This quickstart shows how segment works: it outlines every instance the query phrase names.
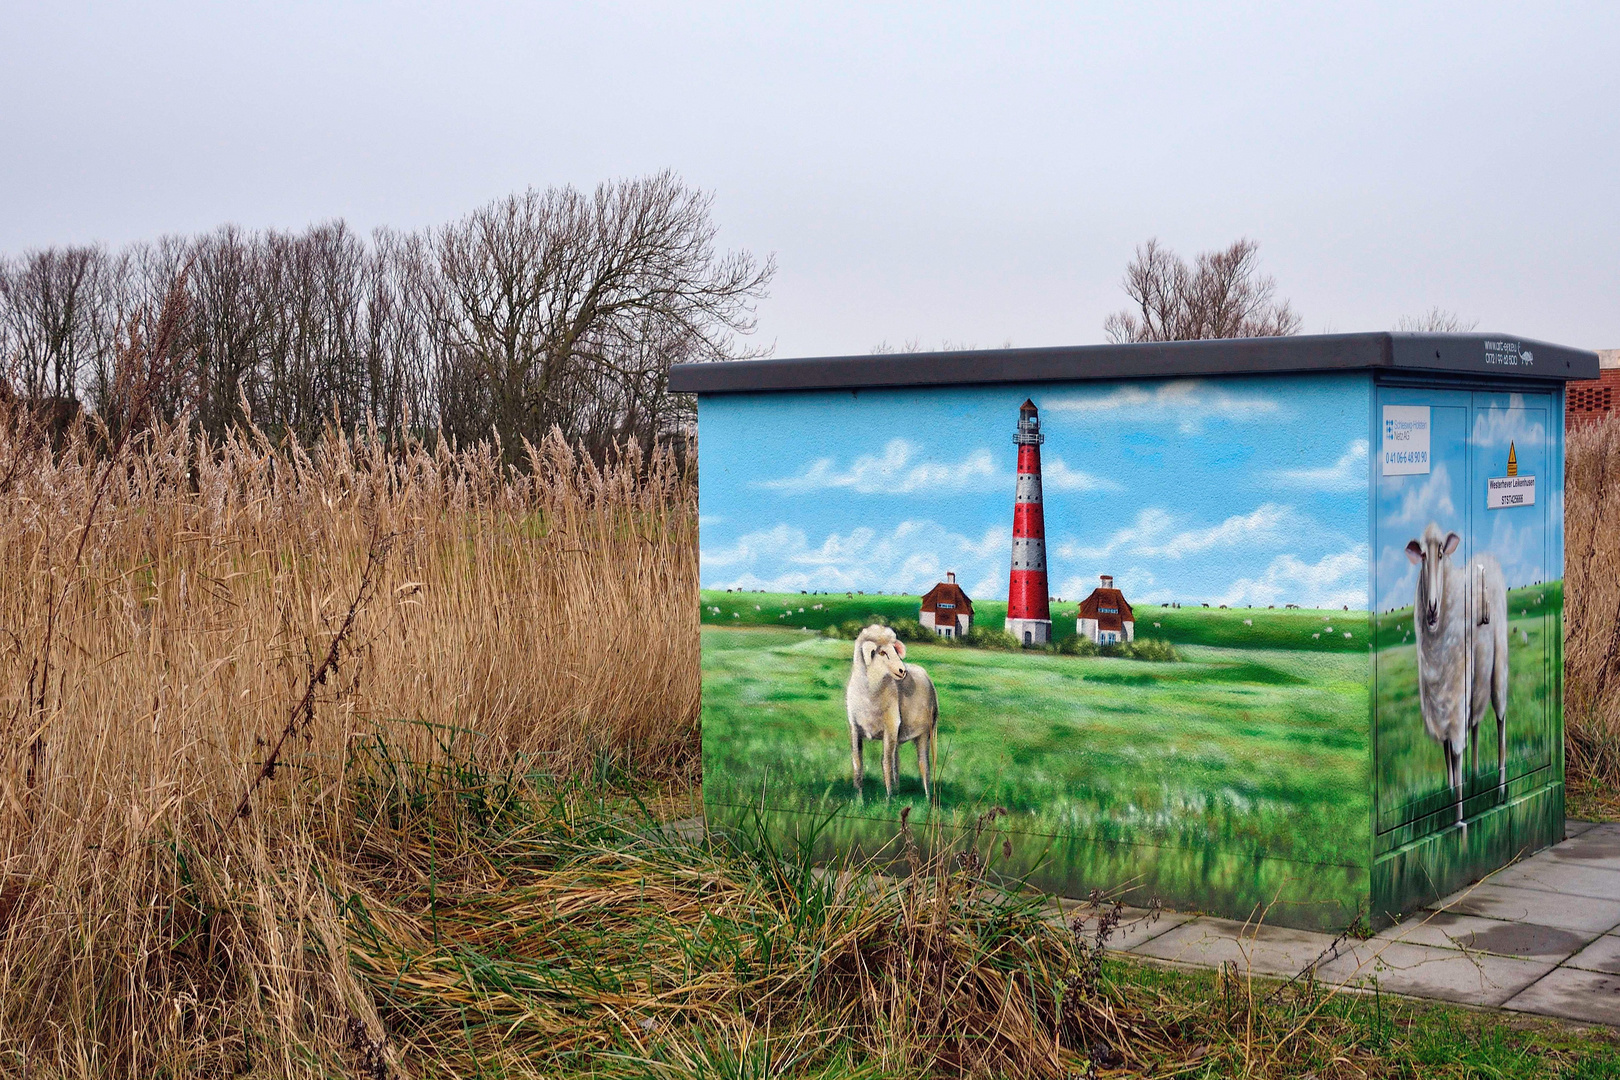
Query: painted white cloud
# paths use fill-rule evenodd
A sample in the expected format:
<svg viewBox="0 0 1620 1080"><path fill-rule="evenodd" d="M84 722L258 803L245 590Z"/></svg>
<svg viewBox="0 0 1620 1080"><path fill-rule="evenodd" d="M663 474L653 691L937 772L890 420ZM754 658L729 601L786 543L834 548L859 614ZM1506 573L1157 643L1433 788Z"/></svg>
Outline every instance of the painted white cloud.
<svg viewBox="0 0 1620 1080"><path fill-rule="evenodd" d="M1493 408L1477 411L1470 439L1471 444L1481 447L1506 449L1510 441L1539 446L1544 443L1546 436L1544 424L1526 409L1522 395L1512 394L1506 409ZM1536 410L1538 418L1541 410Z"/></svg>
<svg viewBox="0 0 1620 1080"><path fill-rule="evenodd" d="M1243 395L1197 380L1177 380L1149 385L1130 383L1106 392L1093 394L1077 391L1047 397L1038 405L1043 412L1097 414L1128 410L1134 423L1174 423L1183 434L1198 434L1209 419L1219 419L1231 422L1253 422L1280 417L1287 410L1273 397Z"/></svg>
<svg viewBox="0 0 1620 1080"><path fill-rule="evenodd" d="M1143 603L1157 603L1170 599L1173 595L1163 588L1157 588L1157 579L1151 571L1144 567L1131 565L1121 568L1115 573L1104 570L1096 574L1079 574L1065 578L1057 587L1056 594L1066 602L1083 600L1100 585L1099 574L1108 573L1114 580L1114 584L1134 602Z"/></svg>
<svg viewBox="0 0 1620 1080"><path fill-rule="evenodd" d="M1336 493L1347 493L1362 490L1368 482L1369 441L1365 439L1355 439L1333 465L1310 468L1277 469L1269 473L1270 480L1279 486L1302 490Z"/></svg>
<svg viewBox="0 0 1620 1080"><path fill-rule="evenodd" d="M1390 543L1381 548L1375 572L1379 591L1376 607L1378 611L1388 611L1412 605L1415 599L1417 570L1407 557L1403 544Z"/></svg>
<svg viewBox="0 0 1620 1080"><path fill-rule="evenodd" d="M919 447L906 439L891 439L880 454L861 455L844 468L832 457L817 459L797 475L759 482L757 487L798 494L830 490L846 490L861 494L889 495L1006 489L1010 499L1015 483L1011 454L1002 464L988 448L977 448L955 462L923 459ZM1069 466L1060 456L1042 461L1043 487L1048 490L1068 492L1121 491L1119 483Z"/></svg>
<svg viewBox="0 0 1620 1080"><path fill-rule="evenodd" d="M1353 610L1367 610L1367 565L1369 550L1366 544L1357 544L1347 550L1325 556L1311 564L1291 554L1277 555L1259 575L1236 579L1226 592L1210 602L1238 606L1265 606L1295 603L1308 608L1335 608L1347 606Z"/></svg>
<svg viewBox="0 0 1620 1080"><path fill-rule="evenodd" d="M1498 560L1509 589L1549 580L1545 562L1545 534L1537 516L1521 516L1521 510L1508 509L1487 512L1491 533L1485 549Z"/></svg>
<svg viewBox="0 0 1620 1080"><path fill-rule="evenodd" d="M1397 528L1406 527L1420 532L1431 520L1447 529L1457 528L1460 523L1457 509L1451 497L1451 480L1446 462L1434 464L1433 471L1419 483L1416 477L1403 478L1404 486L1399 505L1383 519L1385 525Z"/></svg>
<svg viewBox="0 0 1620 1080"><path fill-rule="evenodd" d="M753 565L763 557L773 557L779 552L804 550L807 541L802 530L783 524L768 529L750 533L740 538L731 546L724 548L701 548L699 555L701 568L724 568Z"/></svg>
<svg viewBox="0 0 1620 1080"><path fill-rule="evenodd" d="M1005 589L1005 564L1010 550L1010 526L993 526L977 537L953 532L930 520L906 520L887 533L860 526L846 533L832 533L814 543L800 528L783 524L748 534L729 547L700 553L705 587L791 592L801 590L921 593L943 578L946 571L955 571L962 582L975 582L971 596L996 596Z"/></svg>
<svg viewBox="0 0 1620 1080"><path fill-rule="evenodd" d="M1315 523L1289 506L1268 501L1249 513L1234 515L1215 525L1185 527L1169 512L1162 508L1152 507L1141 510L1131 524L1116 530L1100 544L1092 545L1066 537L1057 544L1057 553L1067 559L1095 562L1116 558L1155 558L1178 559L1236 545L1269 545L1297 542L1301 535L1317 531Z"/></svg>
<svg viewBox="0 0 1620 1080"><path fill-rule="evenodd" d="M1116 481L1096 476L1068 465L1063 458L1055 457L1042 460L1042 491L1081 492L1103 491L1114 492L1125 490Z"/></svg>
<svg viewBox="0 0 1620 1080"><path fill-rule="evenodd" d="M758 482L758 487L790 493L804 493L826 490L847 490L862 494L899 494L969 490L986 490L999 484L1011 490L1014 474L999 467L989 449L979 447L959 461L926 460L921 457L919 448L908 440L896 438L889 441L880 453L859 456L845 468L832 457L817 459L797 475Z"/></svg>

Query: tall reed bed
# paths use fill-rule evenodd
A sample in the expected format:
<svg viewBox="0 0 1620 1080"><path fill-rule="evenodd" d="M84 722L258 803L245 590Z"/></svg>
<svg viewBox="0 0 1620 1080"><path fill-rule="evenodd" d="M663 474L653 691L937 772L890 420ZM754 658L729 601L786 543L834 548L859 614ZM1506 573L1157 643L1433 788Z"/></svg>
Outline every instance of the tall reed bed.
<svg viewBox="0 0 1620 1080"><path fill-rule="evenodd" d="M1620 787L1620 416L1612 416L1572 431L1567 438L1565 521L1565 704L1567 763L1572 782Z"/></svg>
<svg viewBox="0 0 1620 1080"><path fill-rule="evenodd" d="M320 1073L310 1050L351 1022L376 1023L339 947L343 884L318 868L359 850L350 785L356 745L385 733L392 755L414 763L454 756L485 768L560 774L603 763L665 775L693 761L699 698L693 487L670 460L629 458L601 469L555 440L528 450L531 470L506 469L491 444L460 450L332 434L313 447L273 446L251 431L210 446L178 428L153 431L109 458L82 428L54 451L21 416L0 417L0 964L0 1075L95 1075L205 1072L248 1062L270 1075Z"/></svg>

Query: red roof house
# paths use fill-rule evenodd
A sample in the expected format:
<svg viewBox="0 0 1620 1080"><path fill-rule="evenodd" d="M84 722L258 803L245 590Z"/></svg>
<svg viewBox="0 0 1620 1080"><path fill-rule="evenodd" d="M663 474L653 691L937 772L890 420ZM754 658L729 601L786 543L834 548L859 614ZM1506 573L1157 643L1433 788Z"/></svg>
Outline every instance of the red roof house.
<svg viewBox="0 0 1620 1080"><path fill-rule="evenodd" d="M1077 632L1098 644L1111 644L1134 640L1134 615L1122 592L1113 587L1112 575L1100 575L1100 585L1080 605L1077 620Z"/></svg>
<svg viewBox="0 0 1620 1080"><path fill-rule="evenodd" d="M957 583L954 572L947 572L947 581L936 584L922 599L920 623L942 637L955 638L966 634L971 629L973 610L971 600Z"/></svg>

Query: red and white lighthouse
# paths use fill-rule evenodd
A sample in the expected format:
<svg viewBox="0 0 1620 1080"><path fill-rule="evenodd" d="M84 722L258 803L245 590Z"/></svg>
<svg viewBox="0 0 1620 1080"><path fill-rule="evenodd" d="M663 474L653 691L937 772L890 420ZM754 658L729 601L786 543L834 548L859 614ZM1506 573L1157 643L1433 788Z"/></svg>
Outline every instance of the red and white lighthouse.
<svg viewBox="0 0 1620 1080"><path fill-rule="evenodd" d="M1018 448L1011 568L1005 630L1025 645L1044 644L1050 641L1051 633L1041 480L1040 446L1043 442L1037 408L1030 399L1021 406L1014 441Z"/></svg>

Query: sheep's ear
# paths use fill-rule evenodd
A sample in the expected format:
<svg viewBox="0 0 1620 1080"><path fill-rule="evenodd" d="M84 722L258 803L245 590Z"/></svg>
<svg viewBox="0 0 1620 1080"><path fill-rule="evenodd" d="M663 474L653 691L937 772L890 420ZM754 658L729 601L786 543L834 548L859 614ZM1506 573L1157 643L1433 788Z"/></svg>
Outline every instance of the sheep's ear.
<svg viewBox="0 0 1620 1080"><path fill-rule="evenodd" d="M904 659L906 651L906 648L904 642L898 640L894 643L894 647L899 658Z"/></svg>
<svg viewBox="0 0 1620 1080"><path fill-rule="evenodd" d="M1408 560L1414 564L1421 563L1423 556L1422 548L1418 540L1414 539L1409 542L1405 549Z"/></svg>
<svg viewBox="0 0 1620 1080"><path fill-rule="evenodd" d="M864 663L870 664L874 657L877 650L877 646L875 642L868 640L861 643L860 648L861 655Z"/></svg>
<svg viewBox="0 0 1620 1080"><path fill-rule="evenodd" d="M1448 556L1455 552L1460 543L1460 538L1457 533L1451 532L1447 536L1443 550L1443 553Z"/></svg>

